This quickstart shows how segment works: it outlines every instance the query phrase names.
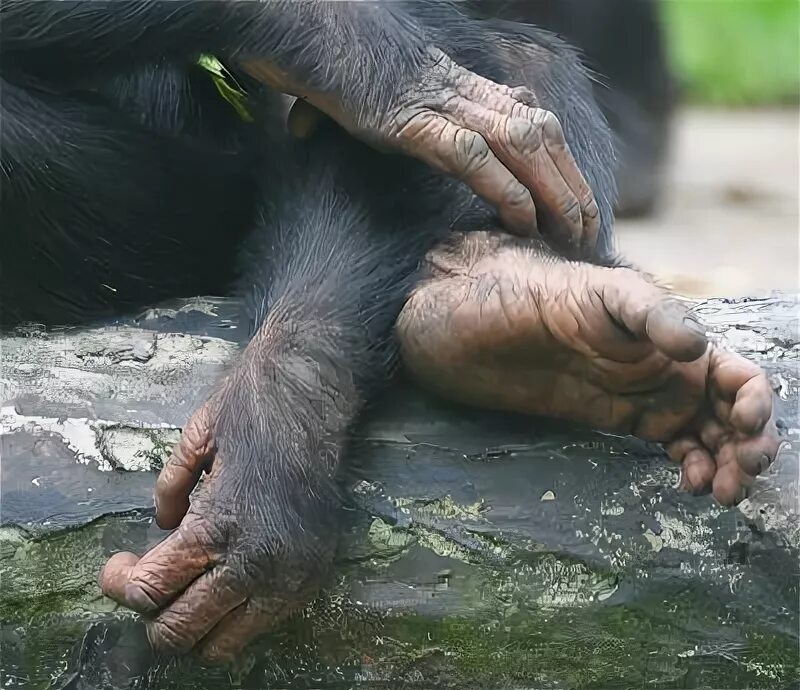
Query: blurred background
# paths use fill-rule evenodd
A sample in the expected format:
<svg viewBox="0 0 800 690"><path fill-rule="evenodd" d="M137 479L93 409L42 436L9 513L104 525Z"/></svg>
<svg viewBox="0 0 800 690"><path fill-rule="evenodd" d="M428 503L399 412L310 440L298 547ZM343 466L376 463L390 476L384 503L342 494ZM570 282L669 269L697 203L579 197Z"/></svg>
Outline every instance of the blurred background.
<svg viewBox="0 0 800 690"><path fill-rule="evenodd" d="M798 92L800 88L800 3L796 0L662 0L656 3L664 39L666 57L675 85L677 106L672 116L662 184L657 194L654 212L649 217L621 219L618 225L618 245L625 255L684 294L695 296L726 296L761 295L776 289L797 291L800 278L798 211L800 205Z"/></svg>
<svg viewBox="0 0 800 690"><path fill-rule="evenodd" d="M775 289L797 291L799 278L798 197L800 54L800 2L796 0L472 0L472 5L483 15L533 22L556 32L582 49L601 82L594 90L616 134L621 158L618 246L625 257L686 296L757 296Z"/></svg>

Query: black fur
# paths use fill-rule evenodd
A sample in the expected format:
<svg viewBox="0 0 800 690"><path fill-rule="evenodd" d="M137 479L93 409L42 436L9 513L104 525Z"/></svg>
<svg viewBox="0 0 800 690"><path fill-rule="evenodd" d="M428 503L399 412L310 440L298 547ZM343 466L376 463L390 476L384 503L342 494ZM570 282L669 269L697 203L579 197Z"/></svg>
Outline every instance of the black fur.
<svg viewBox="0 0 800 690"><path fill-rule="evenodd" d="M584 60L595 75L594 93L615 134L620 160L617 175L620 191L617 214L640 215L651 211L659 198L671 134L671 122L676 100L676 84L669 65L658 0L468 0L469 9L476 15L530 23L555 32L583 52Z"/></svg>
<svg viewBox="0 0 800 690"><path fill-rule="evenodd" d="M394 93L374 85L400 84L413 77L426 58L426 37L415 21L394 2L297 2L293 0L270 0L266 2L232 2L228 0L101 0L89 2L82 0L5 0L0 6L1 39L0 61L4 74L8 68L57 82L84 82L93 80L98 74L113 74L166 58L186 64L203 51L229 60L262 56L315 90L341 92L346 102L360 106L365 116L387 110Z"/></svg>

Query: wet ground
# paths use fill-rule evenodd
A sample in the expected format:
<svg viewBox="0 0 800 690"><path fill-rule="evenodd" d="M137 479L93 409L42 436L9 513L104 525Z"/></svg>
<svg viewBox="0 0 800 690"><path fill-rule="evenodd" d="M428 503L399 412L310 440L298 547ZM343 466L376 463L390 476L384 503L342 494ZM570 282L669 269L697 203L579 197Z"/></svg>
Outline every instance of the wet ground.
<svg viewBox="0 0 800 690"><path fill-rule="evenodd" d="M800 124L797 111L732 111L684 110L677 119L668 184L658 215L644 220L622 220L618 225L618 244L625 256L686 295L699 297L761 295L777 289L796 292L800 279L798 220L800 185Z"/></svg>

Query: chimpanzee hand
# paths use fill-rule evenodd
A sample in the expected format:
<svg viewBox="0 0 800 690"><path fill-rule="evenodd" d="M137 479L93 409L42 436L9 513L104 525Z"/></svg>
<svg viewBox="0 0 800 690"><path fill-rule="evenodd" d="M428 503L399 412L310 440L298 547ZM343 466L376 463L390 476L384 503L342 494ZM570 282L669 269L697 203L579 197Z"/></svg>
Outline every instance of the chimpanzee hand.
<svg viewBox="0 0 800 690"><path fill-rule="evenodd" d="M417 287L397 322L406 363L420 382L456 400L481 406L568 419L598 428L632 434L666 444L671 459L682 464L682 486L698 494L712 490L717 500L726 505L738 501L752 477L765 469L778 453L778 435L772 416L772 390L762 369L740 356L709 345L701 328L676 301L635 271L568 262L543 252L543 247L498 234L471 233L430 254L431 278Z"/></svg>
<svg viewBox="0 0 800 690"><path fill-rule="evenodd" d="M590 256L595 248L600 228L599 210L593 194L570 151L557 117L551 112L538 108L535 94L525 87L511 88L488 80L460 66L439 50L431 50L430 60L412 84L399 85L391 108L386 112L364 112L364 104L347 105L333 96L311 93L261 62L253 62L243 65L249 73L274 87L301 97L294 106L292 114L297 130L313 126L314 112L309 103L324 112L353 134L376 147L402 151L464 181L480 196L497 208L506 229L521 235L533 235L537 228L536 205L561 222L548 224L566 233L566 237L550 238Z"/></svg>
<svg viewBox="0 0 800 690"><path fill-rule="evenodd" d="M304 434L288 423L276 424L258 409L267 406L251 373L233 379L190 419L174 452L160 474L156 488L156 520L161 528L177 530L141 558L131 553L118 553L107 562L99 578L104 594L149 618L148 634L155 649L178 654L195 649L208 661L225 661L235 656L253 637L277 625L313 598L332 557L336 536L320 525L334 523L320 482L315 479L316 467L299 465L316 444L304 442ZM189 495L204 471L209 473L189 503ZM233 429L234 442L220 444L220 435ZM295 453L281 451L286 445L279 435L289 436Z"/></svg>

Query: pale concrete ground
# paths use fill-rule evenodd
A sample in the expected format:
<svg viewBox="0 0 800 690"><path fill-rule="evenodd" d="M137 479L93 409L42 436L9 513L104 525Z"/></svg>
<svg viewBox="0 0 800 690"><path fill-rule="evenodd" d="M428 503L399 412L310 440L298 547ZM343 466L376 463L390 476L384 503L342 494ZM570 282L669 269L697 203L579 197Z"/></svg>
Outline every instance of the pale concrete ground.
<svg viewBox="0 0 800 690"><path fill-rule="evenodd" d="M618 246L624 256L682 294L699 297L762 295L774 290L798 291L800 287L800 238L798 220L800 205L800 141L798 113L790 111L757 111L685 110L676 119L671 166L660 210L654 217L642 220L622 220L617 224Z"/></svg>

